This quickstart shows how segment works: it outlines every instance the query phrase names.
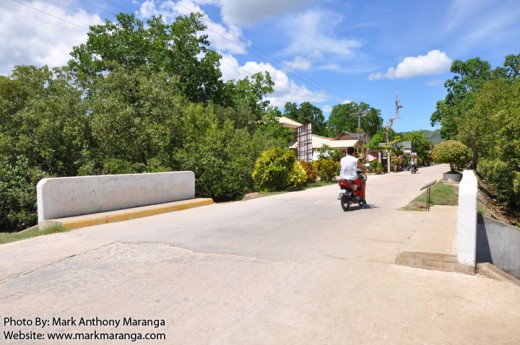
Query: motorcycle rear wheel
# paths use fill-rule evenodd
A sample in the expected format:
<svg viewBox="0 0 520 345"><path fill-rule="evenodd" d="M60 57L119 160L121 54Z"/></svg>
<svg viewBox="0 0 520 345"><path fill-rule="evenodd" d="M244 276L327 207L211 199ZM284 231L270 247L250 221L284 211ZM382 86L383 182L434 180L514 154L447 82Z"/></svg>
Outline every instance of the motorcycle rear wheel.
<svg viewBox="0 0 520 345"><path fill-rule="evenodd" d="M348 195L346 194L344 194L341 198L341 206L344 211L348 211L350 208L350 199Z"/></svg>

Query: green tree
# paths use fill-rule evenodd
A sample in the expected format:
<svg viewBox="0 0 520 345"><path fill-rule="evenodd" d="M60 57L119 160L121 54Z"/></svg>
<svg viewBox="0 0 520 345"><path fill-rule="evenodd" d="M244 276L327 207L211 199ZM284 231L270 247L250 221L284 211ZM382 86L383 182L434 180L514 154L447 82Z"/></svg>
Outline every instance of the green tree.
<svg viewBox="0 0 520 345"><path fill-rule="evenodd" d="M371 107L365 103L358 104L354 102L349 103L335 105L332 110L327 123L327 129L330 136L336 136L343 131L354 133L361 131L366 132L370 138L383 128L383 120L380 114L380 110ZM360 124L362 128L358 128Z"/></svg>
<svg viewBox="0 0 520 345"><path fill-rule="evenodd" d="M464 168L468 164L471 159L470 151L467 146L458 141L454 140L450 140L439 143L435 146L432 152L432 157L435 162L440 164L443 163L448 163L450 166L450 171L455 172Z"/></svg>
<svg viewBox="0 0 520 345"><path fill-rule="evenodd" d="M413 132L408 132L403 135L405 141L411 141L412 151L417 153L417 155L420 159L424 161L428 155L432 147L433 146L431 142L427 140L423 132L421 131L411 131Z"/></svg>
<svg viewBox="0 0 520 345"><path fill-rule="evenodd" d="M23 156L18 156L8 157L4 156L0 158L0 232L13 232L23 230L37 223L36 191L36 185L40 179L48 176L38 168L30 167L28 159Z"/></svg>
<svg viewBox="0 0 520 345"><path fill-rule="evenodd" d="M303 124L312 124L312 132L313 134L326 136L327 134L325 123L325 118L322 111L317 107L308 102L301 103L299 108L295 103L289 102L285 104L285 109L284 116L285 116Z"/></svg>
<svg viewBox="0 0 520 345"><path fill-rule="evenodd" d="M219 103L224 103L223 84L219 67L221 56L209 48L209 42L206 35L200 34L205 28L201 21L202 15L193 13L187 16L180 16L171 24L165 24L161 17L154 17L147 21L147 26L132 14L121 13L116 16L117 22L112 22L108 20L102 25L91 26L87 42L74 48L71 54L73 58L68 64L81 80L85 80L85 88L92 79L103 75L117 67L121 67L131 72L145 65L155 72L163 72L178 78L181 91L188 99L194 102L206 102L210 100Z"/></svg>
<svg viewBox="0 0 520 345"><path fill-rule="evenodd" d="M17 66L9 76L0 78L0 155L7 157L25 156L31 168L38 168L51 175L58 176L75 175L81 162L82 152L87 146L88 129L87 118L81 92L72 86L71 79L66 70L60 69L51 70L45 66L40 68L32 66Z"/></svg>
<svg viewBox="0 0 520 345"><path fill-rule="evenodd" d="M458 125L463 114L471 109L475 100L475 93L483 86L485 82L491 79L493 75L490 64L477 58L473 58L466 61L457 60L453 62L450 71L456 75L453 78L448 80L444 84L447 90L447 96L443 101L439 101L435 111L431 116L430 120L432 125L441 124L441 136L446 139L455 138L458 133Z"/></svg>

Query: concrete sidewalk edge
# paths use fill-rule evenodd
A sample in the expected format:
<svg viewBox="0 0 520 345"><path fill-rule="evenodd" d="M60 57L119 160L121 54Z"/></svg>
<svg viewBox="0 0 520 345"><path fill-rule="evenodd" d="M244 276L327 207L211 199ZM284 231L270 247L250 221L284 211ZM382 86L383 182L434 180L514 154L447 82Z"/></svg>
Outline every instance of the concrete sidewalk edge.
<svg viewBox="0 0 520 345"><path fill-rule="evenodd" d="M483 276L496 280L505 281L520 287L520 280L519 280L505 272L499 268L490 263L478 263L477 266L477 273Z"/></svg>
<svg viewBox="0 0 520 345"><path fill-rule="evenodd" d="M40 229L44 228L51 225L59 224L68 229L74 229L96 225L123 221L138 218L145 217L197 207L209 205L214 203L213 199L209 198L196 198L194 199L184 200L167 203L145 206L125 209L98 213L71 217L45 220L40 222L39 225Z"/></svg>
<svg viewBox="0 0 520 345"><path fill-rule="evenodd" d="M413 252L400 252L395 261L397 265L419 268L449 272L454 272L468 274L472 275L475 274L475 267L459 263L456 256L454 255L435 253Z"/></svg>

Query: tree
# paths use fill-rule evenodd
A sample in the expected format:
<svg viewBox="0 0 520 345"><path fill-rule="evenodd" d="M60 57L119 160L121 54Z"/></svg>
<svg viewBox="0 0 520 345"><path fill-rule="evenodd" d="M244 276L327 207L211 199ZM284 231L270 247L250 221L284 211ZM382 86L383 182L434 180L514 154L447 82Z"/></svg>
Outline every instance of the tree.
<svg viewBox="0 0 520 345"><path fill-rule="evenodd" d="M447 96L443 101L439 101L435 111L431 116L430 121L432 126L438 124L442 124L441 133L442 137L446 139L454 138L458 133L458 125L463 114L469 110L473 106L475 99L474 94L483 86L486 81L491 79L493 74L489 63L478 58L474 58L466 61L457 60L453 62L450 71L456 75L453 78L446 81L444 85L447 90Z"/></svg>
<svg viewBox="0 0 520 345"><path fill-rule="evenodd" d="M312 124L312 133L314 134L326 136L327 134L325 123L325 118L322 111L320 109L308 102L303 102L299 107L294 103L289 102L285 104L285 109L284 116L285 116L303 124Z"/></svg>
<svg viewBox="0 0 520 345"><path fill-rule="evenodd" d="M435 146L432 152L432 157L435 162L440 164L443 163L448 163L450 166L450 172L455 172L464 168L469 162L471 158L469 148L457 140L449 140L438 144Z"/></svg>
<svg viewBox="0 0 520 345"><path fill-rule="evenodd" d="M367 104L362 102L359 105L353 101L349 103L335 105L332 110L327 123L327 129L330 136L336 136L343 131L354 133L356 133L361 130L366 133L371 137L383 128L383 120L380 114L380 110L371 107ZM362 128L358 128L360 124Z"/></svg>
<svg viewBox="0 0 520 345"><path fill-rule="evenodd" d="M193 13L188 16L180 16L170 25L165 24L161 17L154 17L147 21L148 28L132 14L121 13L116 16L117 22L106 21L104 25L91 26L87 42L74 48L71 54L73 59L69 61L69 65L87 87L92 79L99 77L120 67L131 72L142 66L148 66L155 72L164 72L171 76L176 76L179 81L180 90L190 100L194 102L206 102L211 100L217 103L224 103L223 84L219 67L221 56L209 48L209 42L206 35L199 34L206 28L201 21L202 15Z"/></svg>
<svg viewBox="0 0 520 345"><path fill-rule="evenodd" d="M71 78L66 69L55 69L51 70L46 66L39 68L32 66L17 66L9 77L0 77L0 155L7 157L26 157L30 168L38 168L51 175L58 176L75 175L81 162L82 152L87 146L88 130L84 103L81 97L81 91L77 90L70 82Z"/></svg>
<svg viewBox="0 0 520 345"><path fill-rule="evenodd" d="M505 205L510 212L519 212L520 202L520 77L513 80L494 80L487 83L479 92L474 109L468 114L467 121L461 128L461 138L471 143L479 152L479 159L478 170L483 178L497 193L497 199Z"/></svg>
<svg viewBox="0 0 520 345"><path fill-rule="evenodd" d="M429 153L432 146L432 143L426 139L425 134L421 131L414 131L405 133L403 137L405 141L411 141L412 151L417 153L417 156L424 161Z"/></svg>

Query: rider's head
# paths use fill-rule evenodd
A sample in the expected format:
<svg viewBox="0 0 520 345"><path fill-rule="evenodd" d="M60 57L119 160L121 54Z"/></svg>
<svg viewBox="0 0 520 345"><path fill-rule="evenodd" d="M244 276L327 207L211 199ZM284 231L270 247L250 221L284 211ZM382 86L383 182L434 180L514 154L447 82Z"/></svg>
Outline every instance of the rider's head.
<svg viewBox="0 0 520 345"><path fill-rule="evenodd" d="M355 151L354 147L348 147L347 150L347 154L349 155L353 155Z"/></svg>

